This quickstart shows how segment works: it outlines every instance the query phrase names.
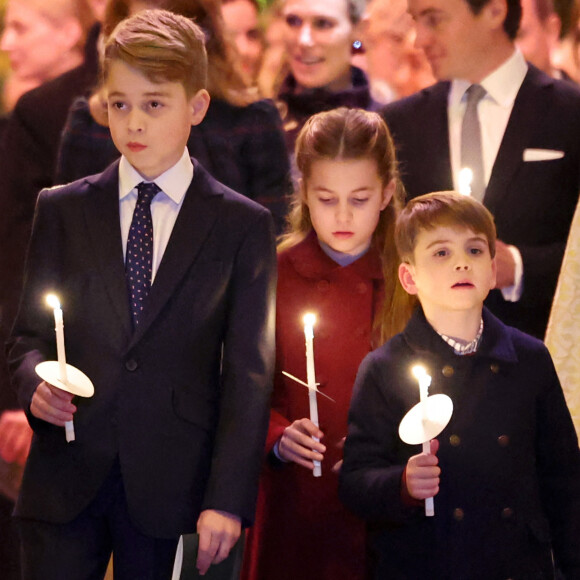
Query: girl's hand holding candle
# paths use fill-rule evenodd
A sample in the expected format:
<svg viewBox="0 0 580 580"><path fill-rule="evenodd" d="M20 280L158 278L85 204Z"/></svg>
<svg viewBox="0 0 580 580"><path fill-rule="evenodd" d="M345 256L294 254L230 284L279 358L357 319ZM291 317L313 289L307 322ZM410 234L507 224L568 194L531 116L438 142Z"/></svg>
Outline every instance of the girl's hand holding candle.
<svg viewBox="0 0 580 580"><path fill-rule="evenodd" d="M294 462L310 470L314 470L314 461L320 462L323 458L323 454L327 448L318 440L324 436L322 432L310 419L304 418L295 421L286 428L279 442L278 449L278 453L281 459L288 462Z"/></svg>

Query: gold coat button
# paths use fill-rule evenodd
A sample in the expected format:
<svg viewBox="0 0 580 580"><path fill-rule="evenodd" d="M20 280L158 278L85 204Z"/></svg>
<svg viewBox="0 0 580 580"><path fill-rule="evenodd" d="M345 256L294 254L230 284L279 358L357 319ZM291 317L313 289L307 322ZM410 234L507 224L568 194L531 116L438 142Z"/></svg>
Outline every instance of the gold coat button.
<svg viewBox="0 0 580 580"><path fill-rule="evenodd" d="M460 437L458 435L454 434L452 435L451 435L449 439L450 445L454 447L458 447L460 445L461 441Z"/></svg>
<svg viewBox="0 0 580 580"><path fill-rule="evenodd" d="M452 366L450 365L445 365L442 370L442 374L446 377L448 378L453 376L454 372L454 370Z"/></svg>
<svg viewBox="0 0 580 580"><path fill-rule="evenodd" d="M491 363L490 368L491 372L495 374L499 373L500 368L498 363Z"/></svg>
<svg viewBox="0 0 580 580"><path fill-rule="evenodd" d="M462 521L464 518L464 511L460 508L455 508L453 512L453 518L457 521Z"/></svg>
<svg viewBox="0 0 580 580"><path fill-rule="evenodd" d="M505 435L500 435L497 440L499 445L502 447L507 447L509 444L509 436Z"/></svg>

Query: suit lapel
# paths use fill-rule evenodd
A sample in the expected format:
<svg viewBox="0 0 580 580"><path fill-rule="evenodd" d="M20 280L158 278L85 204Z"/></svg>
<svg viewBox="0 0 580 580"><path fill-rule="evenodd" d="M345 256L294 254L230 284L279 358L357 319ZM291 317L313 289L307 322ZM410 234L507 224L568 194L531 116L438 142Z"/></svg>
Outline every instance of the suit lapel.
<svg viewBox="0 0 580 580"><path fill-rule="evenodd" d="M85 219L96 266L100 272L103 279L113 308L117 315L126 334L130 337L132 330L127 287L124 266L120 228L118 180L118 161L107 168L101 175L86 179L90 186L85 207Z"/></svg>
<svg viewBox="0 0 580 580"><path fill-rule="evenodd" d="M219 203L222 198L221 194L214 192L208 181L208 175L194 159L194 177L185 197L151 289L144 306L144 313L140 323L132 338L130 347L137 343L150 326L174 292L176 287L185 275L196 258L214 224L219 212Z"/></svg>
<svg viewBox="0 0 580 580"><path fill-rule="evenodd" d="M530 66L528 72L517 95L492 171L484 199L484 203L489 210L495 214L500 203L504 202L509 196L511 182L523 163L523 153L538 125L538 114L546 110L549 106L551 91L552 81L545 82L537 70Z"/></svg>
<svg viewBox="0 0 580 580"><path fill-rule="evenodd" d="M430 171L437 184L441 184L440 188L444 190L453 190L453 180L451 164L449 133L448 108L448 97L450 86L450 82L443 82L435 85L432 89L430 102L430 106L427 110L426 127L429 127L428 133L432 135L436 135L440 142L436 143L430 143L431 152L425 156L433 159L433 165L426 173L427 175Z"/></svg>

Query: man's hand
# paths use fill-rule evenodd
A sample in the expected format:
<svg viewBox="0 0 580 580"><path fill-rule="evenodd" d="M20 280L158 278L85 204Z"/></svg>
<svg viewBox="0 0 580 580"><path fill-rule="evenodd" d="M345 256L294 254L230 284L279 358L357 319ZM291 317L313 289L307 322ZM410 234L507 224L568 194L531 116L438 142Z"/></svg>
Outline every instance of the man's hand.
<svg viewBox="0 0 580 580"><path fill-rule="evenodd" d="M438 459L436 455L439 447L439 442L435 439L430 442L430 454L423 453L413 456L408 460L406 468L406 479L407 491L412 498L420 500L435 496L439 490L439 478L441 470L438 466Z"/></svg>
<svg viewBox="0 0 580 580"><path fill-rule="evenodd" d="M313 460L323 461L323 454L326 450L326 447L318 441L314 441L314 437L322 438L324 434L310 419L304 418L295 421L289 426L285 430L280 440L278 450L279 455L286 461L291 461L305 467L311 471L314 467Z"/></svg>
<svg viewBox="0 0 580 580"><path fill-rule="evenodd" d="M24 411L20 410L6 410L0 416L0 455L5 462L10 463L17 463L22 466L26 461L29 452L32 436L32 430L29 425Z"/></svg>
<svg viewBox="0 0 580 580"><path fill-rule="evenodd" d="M57 388L43 381L37 388L32 398L30 410L33 416L58 426L63 427L67 421L72 421L77 408L72 402L73 395L72 394Z"/></svg>
<svg viewBox="0 0 580 580"><path fill-rule="evenodd" d="M497 272L496 288L501 289L515 285L515 262L512 254L508 247L509 246L500 240L496 240L496 255L495 257Z"/></svg>
<svg viewBox="0 0 580 580"><path fill-rule="evenodd" d="M199 535L199 544L197 561L196 565L200 575L204 575L212 564L218 564L227 558L228 554L239 538L241 533L241 519L237 516L223 511L213 510L204 510L200 515L197 524L197 531Z"/></svg>

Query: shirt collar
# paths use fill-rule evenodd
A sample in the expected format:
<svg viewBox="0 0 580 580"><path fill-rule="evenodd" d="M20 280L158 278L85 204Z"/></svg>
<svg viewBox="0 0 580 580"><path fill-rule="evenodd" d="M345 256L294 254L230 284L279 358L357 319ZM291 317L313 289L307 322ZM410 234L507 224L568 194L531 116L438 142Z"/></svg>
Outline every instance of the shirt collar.
<svg viewBox="0 0 580 580"><path fill-rule="evenodd" d="M335 262L341 266L347 266L358 260L360 258L369 250L370 246L370 241L368 247L361 252L355 255L346 254L332 249L332 248L323 242L318 240L321 248L325 253L328 256Z"/></svg>
<svg viewBox="0 0 580 580"><path fill-rule="evenodd" d="M477 351L483 332L484 324L483 322L483 317L480 321L479 329L475 338L469 342L462 341L448 336L441 333L438 333L443 340L453 348L456 355L464 355L471 354Z"/></svg>
<svg viewBox="0 0 580 580"><path fill-rule="evenodd" d="M168 197L176 204L181 203L192 180L194 168L190 157L186 147L182 156L176 164L155 179L154 181L164 194ZM129 162L123 155L119 165L119 199L122 200L128 196L136 187L140 183L144 181L143 177Z"/></svg>
<svg viewBox="0 0 580 580"><path fill-rule="evenodd" d="M485 98L490 97L499 105L506 108L512 107L518 92L523 82L528 70L528 66L522 54L519 49L515 49L512 55L501 65L479 83L488 92ZM451 88L449 95L449 105L453 107L459 105L471 83L464 80L457 79L452 81Z"/></svg>

